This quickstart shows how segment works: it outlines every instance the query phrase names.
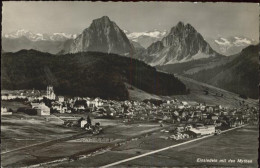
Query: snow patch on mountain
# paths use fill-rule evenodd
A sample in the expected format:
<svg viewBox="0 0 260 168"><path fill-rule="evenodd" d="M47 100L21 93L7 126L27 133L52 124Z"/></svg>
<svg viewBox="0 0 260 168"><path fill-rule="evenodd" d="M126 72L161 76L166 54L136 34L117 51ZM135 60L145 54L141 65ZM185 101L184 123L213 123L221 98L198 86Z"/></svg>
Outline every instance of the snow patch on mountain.
<svg viewBox="0 0 260 168"><path fill-rule="evenodd" d="M212 38L207 39L207 40L212 48L218 52L222 54L227 56L237 54L242 51L243 48L245 48L250 45L254 45L258 43L256 40L252 39L242 36L230 36L228 37L220 37L216 39L212 39Z"/></svg>
<svg viewBox="0 0 260 168"><path fill-rule="evenodd" d="M163 32L156 30L152 31L142 32L134 32L130 33L126 31L125 32L128 38L131 39L135 39L140 37L141 36L147 36L155 38L161 38L161 37L166 35L167 32L165 31L161 31Z"/></svg>
<svg viewBox="0 0 260 168"><path fill-rule="evenodd" d="M139 32L131 32L127 30L123 30L127 37L132 41L140 43L144 48L146 48L156 41L160 40L167 35L168 31L164 30L165 31L161 31L159 30L155 29L151 31Z"/></svg>
<svg viewBox="0 0 260 168"><path fill-rule="evenodd" d="M220 45L230 45L230 43L227 39L223 38L220 38L220 40L216 40L214 41Z"/></svg>
<svg viewBox="0 0 260 168"><path fill-rule="evenodd" d="M246 44L249 45L253 44L252 43L251 41L245 38L243 39L240 38L236 39L237 40L233 43L236 45L241 46L242 44L242 46Z"/></svg>
<svg viewBox="0 0 260 168"><path fill-rule="evenodd" d="M197 51L199 52L191 57L186 57L181 60L173 59L170 61L166 63L166 65L169 64L183 63L186 62L196 60L208 58L216 56L213 54L211 55L203 53L201 51Z"/></svg>
<svg viewBox="0 0 260 168"><path fill-rule="evenodd" d="M25 37L32 41L64 41L68 39L75 39L77 36L77 34L58 33L49 33L51 34L43 33L34 33L30 31L23 29L19 29L21 30L17 30L17 31L1 35L3 36L1 37L12 39L17 39L23 37Z"/></svg>

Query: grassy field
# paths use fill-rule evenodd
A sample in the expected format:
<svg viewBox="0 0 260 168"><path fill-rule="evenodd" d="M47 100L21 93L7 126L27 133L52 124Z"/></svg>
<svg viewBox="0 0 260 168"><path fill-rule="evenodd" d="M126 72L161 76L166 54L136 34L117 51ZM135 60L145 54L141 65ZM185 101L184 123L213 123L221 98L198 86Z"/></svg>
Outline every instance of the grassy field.
<svg viewBox="0 0 260 168"><path fill-rule="evenodd" d="M1 106L4 107L6 107L9 111L10 107L15 113L17 110L17 109L22 108L30 108L30 106L21 102L13 101L1 101Z"/></svg>
<svg viewBox="0 0 260 168"><path fill-rule="evenodd" d="M19 113L9 116L2 116L1 119L1 146L2 152L22 147L30 145L41 142L48 141L54 139L60 138L71 135L72 135L78 132L77 131L72 129L67 128L59 124L55 124L55 122L51 122L46 121L45 117L37 116L32 116L21 113Z"/></svg>
<svg viewBox="0 0 260 168"><path fill-rule="evenodd" d="M156 166L160 167L183 166L210 166L249 167L257 167L258 149L258 128L254 127L246 127L229 132L218 136L214 136L204 140L196 142L181 146L148 156L131 161L125 163L121 165L118 165L118 167L131 166L145 167ZM197 158L206 159L218 159L216 160L226 159L225 163L216 162L218 163L205 163L197 162ZM237 162L238 159L252 160L252 163L241 163ZM231 164L227 161L231 159L236 161Z"/></svg>
<svg viewBox="0 0 260 168"><path fill-rule="evenodd" d="M18 167L32 165L64 158L73 158L82 155L86 155L97 150L105 148L112 145L112 146L119 141L122 142L132 138L138 136L161 129L160 124L125 124L118 120L98 119L93 119L92 122L100 122L104 130L103 133L95 136L86 133L82 130L78 128L69 128L46 121L45 117L33 116L18 113L11 116L4 116L2 119L2 125L1 130L2 134L1 139L1 144L2 152L19 148L30 145L53 140L53 141L20 150L2 154L1 163L3 167ZM72 139L87 138L91 137L106 138L113 138L117 140L116 142L112 141L111 143L79 142L73 142ZM57 139L70 136L74 136L65 140L55 140Z"/></svg>
<svg viewBox="0 0 260 168"><path fill-rule="evenodd" d="M164 151L120 164L113 167L178 167L182 166L189 167L227 167L257 167L257 165L258 127L249 127L234 130L218 136L211 137ZM134 141L128 143L105 153L95 156L73 162L69 162L63 163L57 166L64 167L83 167L87 165L90 167L98 167L145 153L158 149L179 143L175 141L158 138L165 134L160 132L155 132L150 136ZM230 159L250 159L254 162L250 164L233 163L198 163L197 158L207 159L225 159L228 161Z"/></svg>

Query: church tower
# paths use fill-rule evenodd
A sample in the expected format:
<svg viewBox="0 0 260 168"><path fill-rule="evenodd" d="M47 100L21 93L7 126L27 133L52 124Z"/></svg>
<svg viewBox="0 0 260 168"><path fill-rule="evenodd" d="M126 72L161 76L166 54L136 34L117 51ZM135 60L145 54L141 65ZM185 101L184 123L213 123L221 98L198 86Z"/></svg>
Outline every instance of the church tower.
<svg viewBox="0 0 260 168"><path fill-rule="evenodd" d="M47 86L47 98L53 100L55 100L56 95L55 95L54 91L53 86Z"/></svg>

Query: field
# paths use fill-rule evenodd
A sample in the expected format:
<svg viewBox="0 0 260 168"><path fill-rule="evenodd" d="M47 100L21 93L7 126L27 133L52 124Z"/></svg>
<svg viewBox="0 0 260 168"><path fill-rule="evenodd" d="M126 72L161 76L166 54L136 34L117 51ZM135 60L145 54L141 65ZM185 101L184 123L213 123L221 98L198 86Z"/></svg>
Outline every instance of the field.
<svg viewBox="0 0 260 168"><path fill-rule="evenodd" d="M17 113L11 116L6 116L2 117L1 138L1 146L2 152L1 163L3 167L18 167L31 165L48 162L64 158L70 160L82 155L88 155L95 151L107 148L117 143L122 143L136 137L142 136L150 132L154 132L162 128L157 124L140 124L136 123L132 124L125 124L118 120L96 119L92 119L93 122L100 122L104 130L103 133L95 136L87 133L79 128L68 128L61 125L61 123L50 122L50 118L54 119L58 118L52 115L46 121L46 117L35 116L31 116L21 113ZM112 142L98 141L88 142L80 141L81 138L90 139L112 139ZM28 146L27 148L19 149L19 148ZM79 115L75 116L79 118Z"/></svg>
<svg viewBox="0 0 260 168"><path fill-rule="evenodd" d="M55 122L49 121L46 120L46 118L37 116L30 116L25 114L19 113L16 114L11 116L2 116L1 119L1 146L2 152L34 144L55 139L61 138L65 136L74 135L72 134L78 133L74 130L66 128L59 124L55 124Z"/></svg>
<svg viewBox="0 0 260 168"><path fill-rule="evenodd" d="M234 130L222 134L218 136L214 136L167 150L154 154L120 164L113 167L171 167L190 166L195 167L202 166L207 167L212 166L217 167L215 166L242 167L257 167L257 164L258 128L247 126L247 127ZM64 163L59 165L61 167L82 167L86 165L92 167L96 167L105 165L135 156L168 146L179 143L175 141L159 138L161 133L156 132L149 137L130 142L124 145L102 154L73 162ZM197 158L206 159L226 159L226 163L201 163L197 162ZM238 163L236 159L243 159L252 160L252 163ZM235 163L227 163L231 159L235 160Z"/></svg>
<svg viewBox="0 0 260 168"><path fill-rule="evenodd" d="M135 123L123 123L122 120L113 119L93 119L91 115L92 123L100 122L104 133L94 136L79 128L69 128L62 125L64 120L72 119L76 120L82 117L87 117L88 114L57 114L45 117L41 116L32 116L16 112L10 116L2 116L1 133L1 165L4 167L20 167L45 163L46 167L87 167L96 167L101 166L166 147L180 143L186 140L176 141L164 138L172 134L159 131L172 126L168 124L161 128L158 123L137 122ZM192 166L197 167L198 165L211 166L226 166L249 167L256 167L257 163L258 128L246 127L216 136L194 142L151 155L117 165L119 167L146 167L157 166L161 167L184 166ZM192 101L205 102L209 104L215 104L232 107L238 107L240 101L244 101L237 95L214 87L181 77L179 77L191 91L189 95L166 96L156 97L150 94L148 95L134 88L133 92L138 92L137 97L131 97L134 99L142 100L146 98L164 98L169 99L176 98L182 101ZM21 107L27 107L24 103L3 101L4 106L11 108L15 111ZM197 158L206 159L226 159L227 163L198 163ZM253 163L243 164L236 161L233 163L228 163L228 159L243 159L252 160ZM252 99L246 99L246 104L253 106L257 106L257 101ZM208 88L209 94L205 95L204 90ZM221 94L225 95L223 97L217 96ZM53 161L57 161L57 163L49 163Z"/></svg>
<svg viewBox="0 0 260 168"><path fill-rule="evenodd" d="M127 165L142 167L142 166L146 167L155 166L161 167L174 166L196 166L200 165L209 166L220 166L253 167L257 167L258 141L258 128L247 127L247 128L238 129L218 136L210 137L210 138L185 145L168 150L152 155L148 156L125 163L118 166L129 166ZM216 159L220 160L222 159L226 159L226 163L203 163L197 162L197 158L206 159ZM239 159L253 160L251 164L245 163L244 164L236 162ZM227 161L231 159L236 161L234 163L230 163Z"/></svg>
<svg viewBox="0 0 260 168"><path fill-rule="evenodd" d="M47 167L86 167L96 167L101 166L166 147L180 143L191 139L177 141L164 138L172 134L159 131L172 126L171 125L160 127L158 123L151 124L145 123L138 123L126 124L119 120L97 119L91 120L94 122L100 122L104 130L104 133L94 136L89 134L78 128L69 128L65 127L60 124L47 121L45 117L34 116L30 116L20 113L9 116L2 117L2 125L1 130L2 134L1 141L1 146L2 152L1 163L3 167L17 167L41 164L45 162ZM234 163L214 163L213 166L222 166L255 167L257 164L258 128L250 126L238 129L219 135L180 146L164 151L120 164L118 167L126 167L131 166L143 167L160 166L164 167L179 166L197 166L199 165L212 166L212 163L198 163L197 158L208 159L243 159L252 160L253 163L248 164ZM27 146L33 144L38 144L26 148L5 153L7 151ZM57 161L57 163L49 163L53 161ZM92 142L87 142L90 138Z"/></svg>
<svg viewBox="0 0 260 168"><path fill-rule="evenodd" d="M15 112L18 110L16 109L23 108L30 108L30 106L23 103L24 102L10 101L1 101L1 105L2 107L6 107L8 110L11 109Z"/></svg>

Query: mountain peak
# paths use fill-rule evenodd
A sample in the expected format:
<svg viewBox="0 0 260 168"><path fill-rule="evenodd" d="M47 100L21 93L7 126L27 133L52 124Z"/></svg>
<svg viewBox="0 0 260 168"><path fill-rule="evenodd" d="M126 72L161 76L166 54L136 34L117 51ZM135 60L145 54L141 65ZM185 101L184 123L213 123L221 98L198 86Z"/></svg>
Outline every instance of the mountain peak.
<svg viewBox="0 0 260 168"><path fill-rule="evenodd" d="M110 23L111 21L108 16L103 16L100 18L96 18L98 19L93 20L93 23Z"/></svg>
<svg viewBox="0 0 260 168"><path fill-rule="evenodd" d="M69 51L71 53L81 52L86 51L94 51L108 53L113 53L121 55L128 55L133 52L133 47L124 32L117 26L115 22L111 21L108 16L103 16L103 17L93 20L93 21L90 26L83 31L74 41L74 43L70 46Z"/></svg>
<svg viewBox="0 0 260 168"><path fill-rule="evenodd" d="M108 16L102 16L101 19L106 20L110 20Z"/></svg>
<svg viewBox="0 0 260 168"><path fill-rule="evenodd" d="M179 28L180 28L184 27L184 23L181 21L179 21L177 25L175 26Z"/></svg>
<svg viewBox="0 0 260 168"><path fill-rule="evenodd" d="M189 32L196 32L195 28L190 24L188 22L186 25L181 21L179 21L177 25L173 27L172 26L171 33L174 34L179 33L184 31Z"/></svg>
<svg viewBox="0 0 260 168"><path fill-rule="evenodd" d="M191 24L187 23L185 26L186 28L190 28L194 29L194 28Z"/></svg>
<svg viewBox="0 0 260 168"><path fill-rule="evenodd" d="M156 44L158 45L153 44L149 47L148 48L148 52L153 58L152 62L150 64L154 66L157 65L171 64L181 62L185 62L191 60L199 59L203 58L207 58L218 55L215 51L213 51L212 49L209 45L204 39L201 35L201 34L196 31L194 27L189 24L184 25L184 23L182 22L178 22L178 24L171 29L170 33L161 40L161 43Z"/></svg>
<svg viewBox="0 0 260 168"><path fill-rule="evenodd" d="M185 26L183 22L181 21L179 21L176 26L172 27L170 32L172 33L170 34L175 34L181 32L183 29L184 31Z"/></svg>

